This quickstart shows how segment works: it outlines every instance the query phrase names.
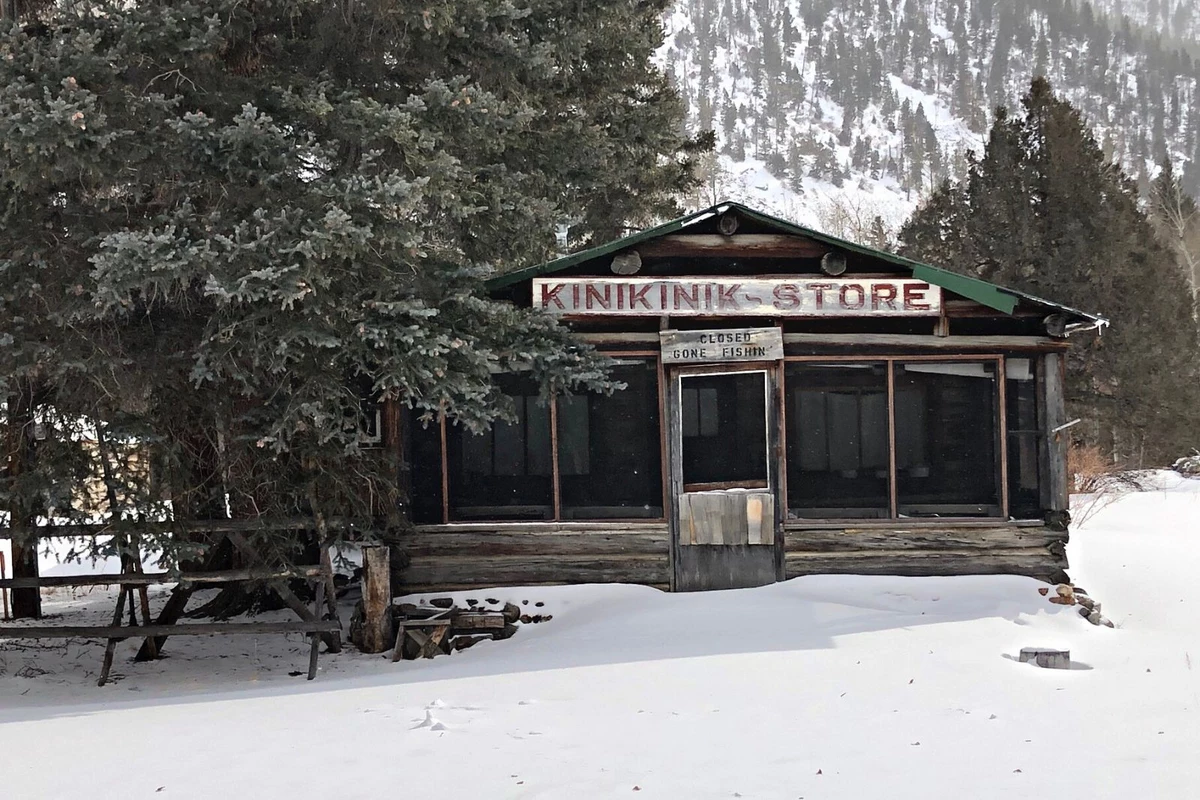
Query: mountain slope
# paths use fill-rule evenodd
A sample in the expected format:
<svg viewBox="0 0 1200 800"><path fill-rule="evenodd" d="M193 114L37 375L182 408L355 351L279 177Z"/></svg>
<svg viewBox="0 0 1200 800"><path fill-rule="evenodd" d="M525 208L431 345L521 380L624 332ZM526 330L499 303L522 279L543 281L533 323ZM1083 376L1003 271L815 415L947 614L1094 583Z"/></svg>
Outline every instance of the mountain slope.
<svg viewBox="0 0 1200 800"><path fill-rule="evenodd" d="M1200 194L1200 103L1196 102L1200 69L1178 37L1195 35L1199 15L1188 5L1171 16L1171 37L1152 30L1146 24L1163 16L1160 0L1106 0L1103 11L1067 0L680 0L666 20L667 38L660 55L689 104L694 127L715 129L720 147L705 186L692 200L697 207L721 196L740 197L782 215L862 240L877 238L905 217L922 195L946 177L963 173L969 152L980 149L996 105L1017 103L1034 75L1043 74L1085 114L1108 153L1145 181L1167 154L1180 166L1188 190Z"/></svg>

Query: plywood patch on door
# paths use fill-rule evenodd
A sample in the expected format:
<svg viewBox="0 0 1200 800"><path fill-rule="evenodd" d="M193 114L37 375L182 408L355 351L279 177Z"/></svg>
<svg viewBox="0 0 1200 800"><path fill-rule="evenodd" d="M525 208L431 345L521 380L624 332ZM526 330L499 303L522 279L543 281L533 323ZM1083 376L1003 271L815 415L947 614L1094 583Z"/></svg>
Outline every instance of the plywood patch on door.
<svg viewBox="0 0 1200 800"><path fill-rule="evenodd" d="M684 493L679 498L680 544L685 545L774 545L774 497L770 492L732 491Z"/></svg>

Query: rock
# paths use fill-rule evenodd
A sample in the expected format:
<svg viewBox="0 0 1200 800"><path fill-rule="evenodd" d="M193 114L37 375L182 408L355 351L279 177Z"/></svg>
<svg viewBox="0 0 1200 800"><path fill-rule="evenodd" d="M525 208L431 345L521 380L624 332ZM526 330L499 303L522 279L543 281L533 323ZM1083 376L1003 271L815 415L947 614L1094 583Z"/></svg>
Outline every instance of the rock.
<svg viewBox="0 0 1200 800"><path fill-rule="evenodd" d="M1049 598L1049 603L1060 605L1075 605L1076 600L1072 597L1063 598L1065 597L1056 596Z"/></svg>
<svg viewBox="0 0 1200 800"><path fill-rule="evenodd" d="M535 607L539 608L544 607L544 603L545 602L539 601L535 603Z"/></svg>
<svg viewBox="0 0 1200 800"><path fill-rule="evenodd" d="M1047 596L1049 591L1049 587L1041 587L1036 591L1043 596Z"/></svg>
<svg viewBox="0 0 1200 800"><path fill-rule="evenodd" d="M521 611L519 606L511 603L506 603L503 610L503 615L506 623L514 623L521 617Z"/></svg>
<svg viewBox="0 0 1200 800"><path fill-rule="evenodd" d="M493 635L495 639L500 640L510 638L517 633L518 629L515 624L506 624L502 630L497 632Z"/></svg>
<svg viewBox="0 0 1200 800"><path fill-rule="evenodd" d="M1068 584L1060 584L1055 587L1056 595L1063 598L1069 598L1074 599L1074 588Z"/></svg>
<svg viewBox="0 0 1200 800"><path fill-rule="evenodd" d="M1076 593L1075 598L1078 604L1082 609L1086 609L1089 611L1093 610L1097 604L1090 598L1085 595L1083 595Z"/></svg>
<svg viewBox="0 0 1200 800"><path fill-rule="evenodd" d="M470 598L466 600L467 605L471 607L478 605L479 601L476 599L472 599Z"/></svg>
<svg viewBox="0 0 1200 800"><path fill-rule="evenodd" d="M1021 648L1019 659L1022 663L1033 663L1042 668L1055 669L1070 669L1070 652L1066 650L1061 650L1042 648Z"/></svg>
<svg viewBox="0 0 1200 800"><path fill-rule="evenodd" d="M491 635L484 634L480 635L462 635L454 637L451 641L453 650L458 651L471 647L480 641L492 639Z"/></svg>
<svg viewBox="0 0 1200 800"><path fill-rule="evenodd" d="M493 605L499 604L500 600L493 598L486 598L485 601L487 603Z"/></svg>
<svg viewBox="0 0 1200 800"><path fill-rule="evenodd" d="M1101 625L1103 618L1099 612L1093 610L1087 617L1088 621L1094 625Z"/></svg>
<svg viewBox="0 0 1200 800"><path fill-rule="evenodd" d="M521 603L523 605L528 605L529 603L530 602L526 599L524 600L522 600Z"/></svg>
<svg viewBox="0 0 1200 800"><path fill-rule="evenodd" d="M533 621L531 615L524 614L519 617L519 621L523 624L529 624Z"/></svg>
<svg viewBox="0 0 1200 800"><path fill-rule="evenodd" d="M429 604L437 608L444 609L449 609L454 605L454 601L450 598L437 598L429 600Z"/></svg>
<svg viewBox="0 0 1200 800"><path fill-rule="evenodd" d="M1088 608L1081 605L1078 610L1080 615L1086 619L1093 612Z"/></svg>

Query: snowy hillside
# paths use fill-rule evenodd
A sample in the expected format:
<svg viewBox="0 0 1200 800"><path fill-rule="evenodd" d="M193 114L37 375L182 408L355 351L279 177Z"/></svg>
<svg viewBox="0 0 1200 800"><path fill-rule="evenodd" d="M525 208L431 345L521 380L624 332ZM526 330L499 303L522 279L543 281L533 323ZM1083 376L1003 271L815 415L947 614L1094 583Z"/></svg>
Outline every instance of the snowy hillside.
<svg viewBox="0 0 1200 800"><path fill-rule="evenodd" d="M1200 651L1195 612L1198 602L1200 481L1160 472L1157 487L1090 510L1081 497L1074 513L1087 522L1073 529L1069 551L1074 579L1101 603L1116 629L1091 626L1073 608L1049 604L1032 579L1013 577L914 578L813 576L759 589L672 595L633 585L498 590L462 595L543 601L554 620L445 658L393 664L386 656L326 655L316 682L288 674L304 665L306 644L278 636L170 640L170 657L147 665L131 662L137 641L120 645L116 682L98 690L93 683L104 642L0 642L0 742L4 797L251 797L642 798L750 799L1095 797L1191 799L1200 783L1200 679L1193 663ZM1046 670L1017 662L1021 647L1069 647L1074 669ZM98 590L88 617L111 614L112 594Z"/></svg>
<svg viewBox="0 0 1200 800"><path fill-rule="evenodd" d="M694 127L716 130L720 155L691 205L701 206L721 197L742 199L798 221L877 245L879 223L893 229L931 188L947 176L962 175L968 152L980 150L996 105L1015 105L1035 74L1043 74L1087 116L1105 150L1143 181L1152 177L1167 154L1180 166L1187 188L1200 193L1200 103L1196 102L1200 67L1171 40L1140 24L1129 23L1062 0L680 0L666 20L667 39L660 55L689 104ZM1108 5L1147 20L1162 17L1157 0L1111 0ZM1195 32L1190 7L1172 17L1173 30Z"/></svg>

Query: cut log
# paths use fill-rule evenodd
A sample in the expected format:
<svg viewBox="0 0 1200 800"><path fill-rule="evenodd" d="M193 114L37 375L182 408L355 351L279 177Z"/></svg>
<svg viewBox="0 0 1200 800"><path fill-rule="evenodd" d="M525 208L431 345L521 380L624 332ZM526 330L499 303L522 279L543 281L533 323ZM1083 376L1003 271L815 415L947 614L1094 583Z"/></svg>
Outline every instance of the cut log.
<svg viewBox="0 0 1200 800"><path fill-rule="evenodd" d="M387 546L372 546L363 548L363 596L364 616L361 634L361 641L356 643L363 653L380 653L385 651L394 643L395 631L391 609L390 550Z"/></svg>
<svg viewBox="0 0 1200 800"><path fill-rule="evenodd" d="M495 613L460 613L452 618L452 632L502 629L506 623L503 615Z"/></svg>

